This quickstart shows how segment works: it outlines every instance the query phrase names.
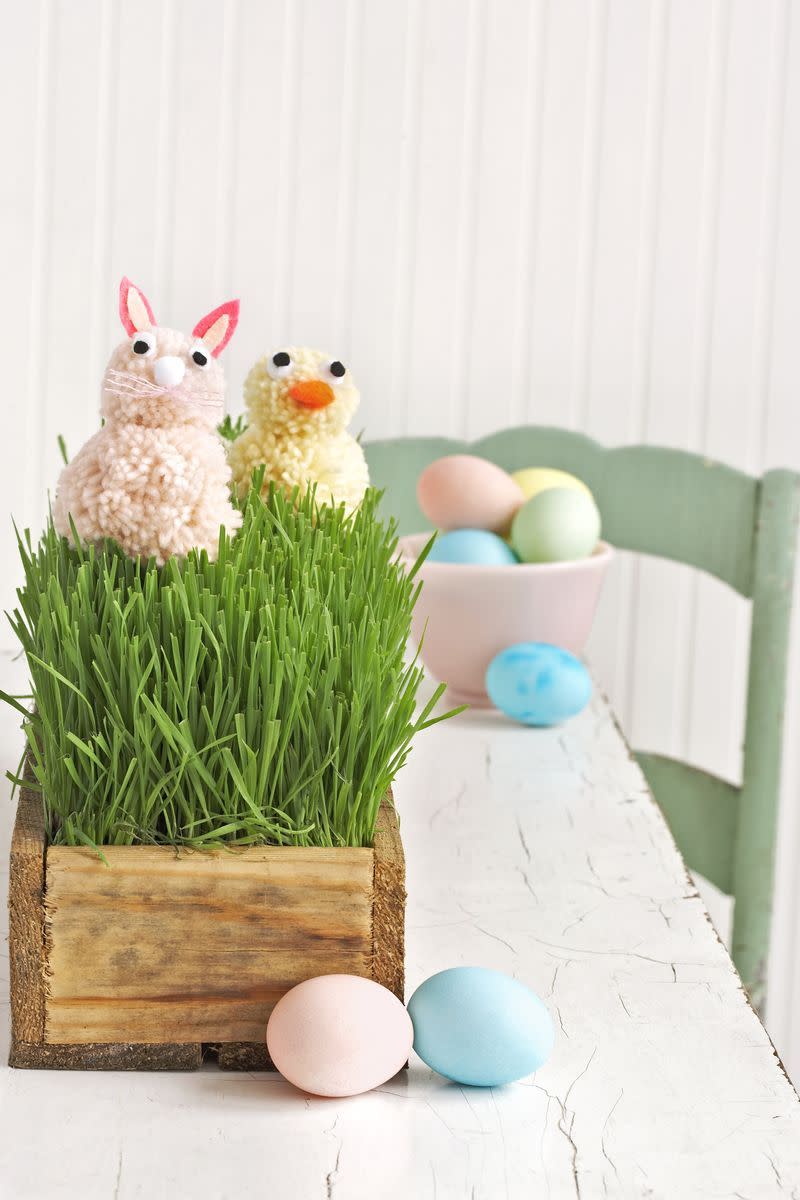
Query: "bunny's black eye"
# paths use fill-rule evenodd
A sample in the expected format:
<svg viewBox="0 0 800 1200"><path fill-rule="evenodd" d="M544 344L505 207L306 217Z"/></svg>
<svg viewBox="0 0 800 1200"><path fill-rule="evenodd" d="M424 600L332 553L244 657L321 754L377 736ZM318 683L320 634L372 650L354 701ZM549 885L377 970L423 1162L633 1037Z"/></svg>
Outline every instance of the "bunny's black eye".
<svg viewBox="0 0 800 1200"><path fill-rule="evenodd" d="M199 368L203 369L209 365L210 357L207 346L200 340L195 340L191 345L189 351L189 356L192 362Z"/></svg>
<svg viewBox="0 0 800 1200"><path fill-rule="evenodd" d="M132 346L133 353L139 356L148 356L154 353L156 342L155 336L149 332L145 331L143 332L137 332L133 339Z"/></svg>

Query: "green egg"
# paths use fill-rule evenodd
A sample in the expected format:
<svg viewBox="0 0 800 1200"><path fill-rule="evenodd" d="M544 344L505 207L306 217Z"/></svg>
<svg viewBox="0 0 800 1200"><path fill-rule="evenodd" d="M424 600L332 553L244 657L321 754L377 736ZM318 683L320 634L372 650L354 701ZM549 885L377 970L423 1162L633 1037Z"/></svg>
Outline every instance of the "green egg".
<svg viewBox="0 0 800 1200"><path fill-rule="evenodd" d="M570 488L552 488L539 492L520 507L513 521L510 540L513 548L523 562L550 562L582 559L592 554L600 537L601 525L600 514L592 495L571 486Z"/></svg>

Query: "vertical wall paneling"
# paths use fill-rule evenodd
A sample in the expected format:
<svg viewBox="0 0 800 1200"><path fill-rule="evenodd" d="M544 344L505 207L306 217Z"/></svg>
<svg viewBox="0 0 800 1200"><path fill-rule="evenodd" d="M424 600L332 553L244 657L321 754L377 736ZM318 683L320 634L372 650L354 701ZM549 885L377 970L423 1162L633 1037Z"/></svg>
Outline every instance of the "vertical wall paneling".
<svg viewBox="0 0 800 1200"><path fill-rule="evenodd" d="M651 16L648 58L648 79L642 174L641 207L633 344L632 394L630 406L628 439L643 441L653 339L655 265L660 206L667 48L668 44L668 0L655 0ZM625 671L624 684L628 725L632 737L638 738L635 717L639 707L637 693L638 664L635 653L638 640L641 595L648 564L634 558L630 576L627 631L620 631L620 648L625 647Z"/></svg>
<svg viewBox="0 0 800 1200"><path fill-rule="evenodd" d="M277 191L278 203L272 232L275 239L274 279L271 317L276 345L293 340L290 319L293 303L294 253L298 235L296 227L296 208L300 151L300 113L305 5L286 0L284 7L284 29L281 44L258 46L263 61L253 64L255 82L263 73L268 78L273 71L281 81L280 122L271 139L262 145L258 139L250 149L255 156L262 157L267 165L264 193L265 200L272 190ZM251 198L243 231L244 235L252 220L253 202ZM264 217L269 232L269 206ZM263 56L267 57L269 70L263 60ZM255 207L260 207L256 198Z"/></svg>
<svg viewBox="0 0 800 1200"><path fill-rule="evenodd" d="M286 313L292 340L328 348L336 339L339 323L336 314L339 214L348 194L340 192L343 167L348 167L342 117L349 85L346 79L348 23L352 29L353 7L348 4L331 4L326 0L304 0L300 69L302 82L299 93L297 137L297 183L292 214L294 251Z"/></svg>
<svg viewBox="0 0 800 1200"><path fill-rule="evenodd" d="M531 374L533 317L538 263L536 251L540 216L541 181L543 166L543 128L549 7L549 0L535 0L527 8L529 30L525 43L526 56L522 74L523 83L514 101L522 110L522 135L517 153L520 161L519 208L514 224L497 221L501 228L510 228L516 243L512 251L517 262L504 281L506 288L513 283L511 316L510 367L510 385L509 424L523 424L527 418L527 399ZM507 298L499 309L497 318L506 326Z"/></svg>
<svg viewBox="0 0 800 1200"><path fill-rule="evenodd" d="M169 85L172 97L172 118L169 131L169 163L165 178L172 178L169 190L169 222L167 226L169 273L162 302L170 314L168 323L189 331L200 317L225 298L215 294L224 242L219 241L228 208L219 180L225 169L226 157L221 151L228 118L232 82L226 71L226 43L231 44L231 3L221 4L214 0L176 0L175 41L171 56ZM183 51L190 44L191 54Z"/></svg>
<svg viewBox="0 0 800 1200"><path fill-rule="evenodd" d="M540 151L542 159L538 193L537 227L534 232L535 284L530 312L530 371L525 383L526 419L547 424L571 424L570 408L576 365L573 360L581 202L580 187L584 156L587 91L592 51L597 52L600 24L596 18L598 0L588 7L583 0L564 0L547 8L547 50L543 65L543 104Z"/></svg>
<svg viewBox="0 0 800 1200"><path fill-rule="evenodd" d="M241 6L238 0L225 0L224 4L217 7L216 20L222 23L222 48L220 70L220 85L217 98L219 108L218 139L213 151L216 167L216 207L213 237L213 304L209 301L210 308L233 294L235 283L232 274L234 205L239 186L235 131L240 109Z"/></svg>
<svg viewBox="0 0 800 1200"><path fill-rule="evenodd" d="M409 249L413 242L414 157L417 134L420 16L418 5L394 5L382 8L366 3L360 16L362 24L358 46L359 90L355 126L353 177L347 251L348 323L343 332L354 373L361 386L362 404L356 419L357 429L377 427L399 434L404 430L409 302L413 289L413 260ZM390 129L399 132L395 139L388 136ZM345 353L332 346L332 352Z"/></svg>
<svg viewBox="0 0 800 1200"><path fill-rule="evenodd" d="M116 137L119 65L119 0L108 0L100 9L100 39L96 93L97 125L94 179L92 268L91 273L91 294L88 298L89 322L88 358L91 374L85 400L87 421L95 420L100 396L96 384L96 364L104 362L108 354L109 311L111 260L111 220L115 200L113 160Z"/></svg>
<svg viewBox="0 0 800 1200"><path fill-rule="evenodd" d="M154 298L151 302L161 307L154 309L157 320L165 320L158 313L174 312L172 288L174 256L173 242L176 206L176 155L178 138L177 87L176 77L182 57L180 51L179 0L165 0L162 5L152 7L153 24L143 21L142 26L148 45L142 48L142 58L132 58L130 74L131 100L130 123L123 128L123 153L133 169L127 180L128 194L133 203L132 228L139 228L149 200L143 184L148 175L141 172L144 165L139 154L133 150L138 130L143 123L146 131L140 140L145 146L152 137L156 150L154 208L154 235L151 249ZM156 107L152 109L144 95L157 77ZM180 131L187 138L201 134L196 122L191 121L192 128ZM153 122L149 128L142 109L143 102ZM154 44L150 39L150 31L158 29L159 36ZM165 323L176 322L176 317L170 314ZM124 240L128 235L127 227L121 231Z"/></svg>
<svg viewBox="0 0 800 1200"><path fill-rule="evenodd" d="M278 312L278 301L285 304L290 271L290 238L296 140L294 136L298 74L299 13L295 4L254 5L240 2L237 14L236 86L233 113L232 180L227 182L230 207L230 275L221 290L241 299L243 316L235 336L225 352L226 372L229 383L228 408L239 411L241 383L250 364L289 335ZM209 306L225 298L209 296ZM258 315L247 321L247 312Z"/></svg>
<svg viewBox="0 0 800 1200"><path fill-rule="evenodd" d="M608 311L597 293L598 228L603 197L601 186L603 157L603 137L615 97L630 86L630 73L626 63L622 72L616 72L617 60L613 49L622 47L609 28L609 6L606 0L596 0L591 9L585 103L584 131L580 175L580 204L576 231L577 245L575 312L573 357L574 371L567 423L578 428L588 428L594 333L597 321ZM618 10L622 22L631 19L648 21L648 5L643 3L629 13ZM612 255L621 248L612 232L604 238L604 247L609 247ZM625 203L631 190L624 180L614 201L622 198ZM605 173L606 181L617 181L616 171ZM624 107L632 113L636 110L628 107L629 96ZM625 159L622 152L617 161Z"/></svg>
<svg viewBox="0 0 800 1200"><path fill-rule="evenodd" d="M459 0L441 0L422 6L422 73L419 81L422 117L417 128L419 139L416 186L415 245L409 249L414 258L414 289L411 299L408 352L409 362L407 403L411 427L422 432L436 432L442 428L442 415L450 429L460 425L453 389L451 349L457 336L455 282L458 270L459 220L463 210L459 191L462 181L462 157L464 149L464 103L471 24L476 9L469 9ZM429 404L429 396L437 395L436 405Z"/></svg>
<svg viewBox="0 0 800 1200"><path fill-rule="evenodd" d="M645 171L650 93L658 83L650 52L635 58L628 53L630 36L649 49L655 22L654 4L626 0L611 7L596 5L591 30L583 160L580 176L581 207L578 246L573 392L570 407L570 422L604 441L621 442L632 440L640 266L645 242ZM634 614L636 563L627 557L616 562L595 633L598 659L624 722L630 724L630 655Z"/></svg>
<svg viewBox="0 0 800 1200"><path fill-rule="evenodd" d="M456 253L453 280L454 329L449 362L450 425L465 437L470 435L470 411L469 398L472 387L471 347L477 278L476 263L481 144L485 105L484 101L485 87L487 0L470 0L467 21L468 34L465 55L464 89L461 140L461 166L455 191L458 207Z"/></svg>
<svg viewBox="0 0 800 1200"><path fill-rule="evenodd" d="M50 190L48 186L52 111L49 83L52 60L53 23L42 5L29 4L20 14L14 39L0 39L0 89L13 91L15 108L28 114L27 120L8 121L4 130L6 162L15 166L0 172L0 201L4 229L14 234L4 238L2 283L0 287L0 321L7 335L4 377L8 402L4 407L4 435L0 442L0 473L6 485L0 543L4 563L14 563L17 542L11 523L12 512L20 526L39 523L44 510L43 495L44 480L40 454L41 434L40 394L46 368L46 342L42 317L48 283ZM7 569L2 572L2 610L13 605L16 571ZM3 643L9 644L10 632L3 630ZM4 105L5 112L12 111L10 102Z"/></svg>
<svg viewBox="0 0 800 1200"><path fill-rule="evenodd" d="M703 444L705 452L748 469L757 468L751 437L753 396L752 381L759 257L762 250L761 223L773 28L777 1L755 6L738 0L728 6L730 24L726 59L724 119L721 124L720 177L714 233L716 241ZM695 614L691 723L687 750L691 757L705 765L719 765L734 779L740 774L741 712L745 691L746 665L743 634L746 627L746 605L733 602L720 605L713 582L699 578Z"/></svg>
<svg viewBox="0 0 800 1200"><path fill-rule="evenodd" d="M122 274L127 274L144 289L154 306L157 319L172 321L166 289L168 257L171 176L168 171L170 152L172 54L174 45L174 6L171 0L142 0L135 8L118 2L116 31L117 53L113 120L109 120L108 186L109 262L103 283L104 295L98 298L98 311L105 316L104 345L99 346L95 368L100 370L113 344L122 336L114 293Z"/></svg>
<svg viewBox="0 0 800 1200"><path fill-rule="evenodd" d="M13 8L0 43L0 101L16 117L5 128L7 170L0 178L0 236L4 248L0 319L12 333L1 462L6 511L38 529L59 468L57 434L74 450L96 428L100 372L120 332L114 292L123 272L146 288L160 320L184 329L231 294L242 299L241 327L226 354L230 409L239 410L244 374L257 356L291 340L320 345L350 362L363 391L357 429L374 438L409 432L480 436L499 426L530 421L578 428L608 444L641 441L685 447L757 472L778 464L800 468L800 222L800 16L791 0L238 0L76 0L71 6L44 0ZM670 564L618 556L590 643L595 668L637 745L682 756L734 779L739 776L749 614L747 605L714 581ZM795 629L773 957L772 1034L800 1075L799 962L800 754L791 731L800 711L800 632ZM15 563L14 533L6 520L0 531L6 563ZM13 604L14 569L4 575L3 607Z"/></svg>
<svg viewBox="0 0 800 1200"><path fill-rule="evenodd" d="M540 47L543 4L485 4L479 27L473 30L472 42L482 42L481 105L471 111L469 125L476 139L471 158L473 231L470 243L462 243L459 289L464 291L460 334L453 348L452 374L461 402L462 427L473 438L522 419L515 406L515 390L521 388L515 361L521 339L527 344L532 336L528 314L519 310L526 302L526 291L516 292L532 270L526 238L520 236L536 221L532 163L536 155L535 100L532 88L542 71L534 66Z"/></svg>
<svg viewBox="0 0 800 1200"><path fill-rule="evenodd" d="M697 450L699 443L694 431L692 411L697 402L692 391L697 343L693 299L699 290L701 213L703 209L709 99L709 69L716 47L712 40L713 6L695 4L693 0L672 0L666 7L666 37L657 219L653 233L653 290L648 373L642 376L638 439ZM683 755L689 695L691 573L668 564L648 560L640 563L637 618L632 650L638 682L630 729L638 745L647 748L658 745L667 753Z"/></svg>
<svg viewBox="0 0 800 1200"><path fill-rule="evenodd" d="M342 61L344 88L341 110L341 143L339 155L339 169L336 237L334 242L335 282L332 305L334 320L332 335L334 344L332 353L344 355L349 363L352 356L351 336L353 263L355 240L355 193L359 152L360 124L358 118L362 102L363 55L362 48L364 17L364 0L348 0L345 27L345 49Z"/></svg>
<svg viewBox="0 0 800 1200"><path fill-rule="evenodd" d="M424 64L424 13L422 0L408 0L405 8L407 20L404 40L404 66L398 152L399 167L397 220L394 280L395 292L394 317L392 331L391 376L388 385L389 413L385 428L393 434L411 432L411 406L409 400L413 348L412 343L412 299L417 285L417 256L415 251L417 240L420 176L420 150L422 119L422 84Z"/></svg>
<svg viewBox="0 0 800 1200"><path fill-rule="evenodd" d="M39 350L42 366L35 384L42 412L38 448L43 466L41 481L47 489L52 488L60 463L56 439L62 434L73 452L84 438L86 429L97 422L99 384L97 365L105 350L93 336L93 284L102 272L106 214L96 173L107 159L109 106L113 109L113 63L105 62L102 70L86 70L86 59L96 64L112 55L113 6L104 6L100 0L86 0L77 6L81 19L71 20L62 6L50 5L47 19L52 22L52 56L47 83L51 103L47 157L49 172L45 184L50 193L45 212L48 250L42 298Z"/></svg>

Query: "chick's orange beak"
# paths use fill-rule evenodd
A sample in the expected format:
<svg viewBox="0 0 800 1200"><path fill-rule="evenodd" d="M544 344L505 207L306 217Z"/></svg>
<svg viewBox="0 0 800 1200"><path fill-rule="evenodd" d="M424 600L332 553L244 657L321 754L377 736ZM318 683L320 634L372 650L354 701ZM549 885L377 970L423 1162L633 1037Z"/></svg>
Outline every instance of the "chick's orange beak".
<svg viewBox="0 0 800 1200"><path fill-rule="evenodd" d="M332 388L322 380L306 380L293 385L289 390L289 394L292 400L300 406L312 409L321 409L331 404L335 398Z"/></svg>

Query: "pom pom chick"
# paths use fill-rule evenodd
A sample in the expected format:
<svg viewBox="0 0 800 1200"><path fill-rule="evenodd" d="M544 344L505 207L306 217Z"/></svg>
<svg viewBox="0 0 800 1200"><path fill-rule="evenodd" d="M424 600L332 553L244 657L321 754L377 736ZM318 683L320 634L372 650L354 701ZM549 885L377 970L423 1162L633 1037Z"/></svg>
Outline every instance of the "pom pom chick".
<svg viewBox="0 0 800 1200"><path fill-rule="evenodd" d="M346 429L361 398L350 373L342 362L310 348L288 347L261 358L248 373L243 390L249 426L230 446L229 456L234 482L242 496L250 485L253 469L265 464L264 491L272 480L289 492L296 486L304 491L310 483L317 483L317 502L343 504L349 513L359 506L369 482L368 469L362 448Z"/></svg>

